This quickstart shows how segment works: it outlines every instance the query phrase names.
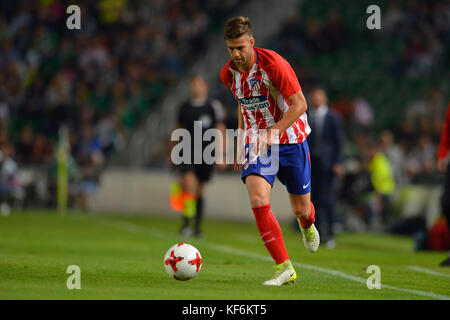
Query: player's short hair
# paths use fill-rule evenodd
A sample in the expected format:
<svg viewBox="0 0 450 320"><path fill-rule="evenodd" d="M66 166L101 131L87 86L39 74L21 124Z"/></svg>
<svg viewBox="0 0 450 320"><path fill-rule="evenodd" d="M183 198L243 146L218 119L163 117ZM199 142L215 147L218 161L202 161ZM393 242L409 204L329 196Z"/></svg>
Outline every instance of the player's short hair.
<svg viewBox="0 0 450 320"><path fill-rule="evenodd" d="M234 17L228 20L224 28L224 39L227 40L231 40L239 38L246 33L249 37L253 37L251 24L249 18L246 18L242 16L237 16L239 17Z"/></svg>

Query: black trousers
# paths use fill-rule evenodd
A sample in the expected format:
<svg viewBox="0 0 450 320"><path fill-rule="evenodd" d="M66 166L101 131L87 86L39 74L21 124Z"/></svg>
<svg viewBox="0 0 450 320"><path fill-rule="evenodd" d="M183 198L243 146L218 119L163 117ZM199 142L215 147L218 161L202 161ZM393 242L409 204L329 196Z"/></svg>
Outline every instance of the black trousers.
<svg viewBox="0 0 450 320"><path fill-rule="evenodd" d="M334 238L334 233L333 226L335 221L336 187L336 177L331 170L326 170L320 166L320 160L311 159L312 164L311 171L311 201L313 202L316 212L316 219L315 224L319 231L324 237L324 240Z"/></svg>

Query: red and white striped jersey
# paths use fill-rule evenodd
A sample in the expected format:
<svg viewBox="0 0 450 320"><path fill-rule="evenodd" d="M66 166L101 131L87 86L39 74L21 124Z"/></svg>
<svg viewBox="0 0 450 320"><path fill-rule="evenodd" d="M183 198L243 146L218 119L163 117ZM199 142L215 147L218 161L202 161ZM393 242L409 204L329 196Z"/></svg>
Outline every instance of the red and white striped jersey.
<svg viewBox="0 0 450 320"><path fill-rule="evenodd" d="M244 120L246 136L245 143L256 142L257 134L260 130L266 130L278 122L287 111L290 106L287 98L301 90L301 88L295 73L288 62L278 54L271 50L259 48L254 48L255 58L255 63L250 70L244 73L239 71L231 59L222 69L220 75L222 81L231 91L237 100L241 105L241 111ZM284 132L276 139L274 143L281 144L291 144L303 142L311 131L308 122L306 112Z"/></svg>

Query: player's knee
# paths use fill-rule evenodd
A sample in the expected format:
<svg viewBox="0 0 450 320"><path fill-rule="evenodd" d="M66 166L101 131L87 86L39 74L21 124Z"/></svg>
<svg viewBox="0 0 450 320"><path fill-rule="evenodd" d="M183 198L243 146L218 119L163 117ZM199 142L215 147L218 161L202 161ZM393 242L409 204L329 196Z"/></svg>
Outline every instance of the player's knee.
<svg viewBox="0 0 450 320"><path fill-rule="evenodd" d="M250 196L250 202L252 207L257 207L265 205L269 203L269 201L265 196L258 194L254 194Z"/></svg>
<svg viewBox="0 0 450 320"><path fill-rule="evenodd" d="M298 219L302 219L304 220L309 218L311 213L311 208L309 204L308 205L304 204L301 204L297 205L293 208L294 212L294 213Z"/></svg>

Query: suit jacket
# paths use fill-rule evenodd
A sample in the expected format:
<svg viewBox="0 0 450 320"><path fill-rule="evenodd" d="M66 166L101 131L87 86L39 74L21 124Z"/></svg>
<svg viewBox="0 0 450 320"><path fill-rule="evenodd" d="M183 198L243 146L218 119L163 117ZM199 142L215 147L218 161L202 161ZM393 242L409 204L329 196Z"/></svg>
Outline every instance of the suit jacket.
<svg viewBox="0 0 450 320"><path fill-rule="evenodd" d="M345 137L345 133L342 126L342 122L340 116L336 113L328 108L328 110L323 121L321 132L317 132L314 118L311 117L311 120L309 124L311 128L311 132L307 139L312 159L314 159L311 166L320 166L321 170L331 171L334 165L342 162L343 158L343 146Z"/></svg>

